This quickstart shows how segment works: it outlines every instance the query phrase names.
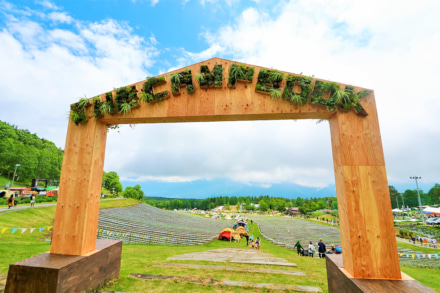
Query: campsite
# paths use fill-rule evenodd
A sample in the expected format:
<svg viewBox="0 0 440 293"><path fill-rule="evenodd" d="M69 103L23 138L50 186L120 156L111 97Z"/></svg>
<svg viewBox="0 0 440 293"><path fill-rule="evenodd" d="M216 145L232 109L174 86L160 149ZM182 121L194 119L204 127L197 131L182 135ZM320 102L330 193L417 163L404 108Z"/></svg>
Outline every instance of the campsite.
<svg viewBox="0 0 440 293"><path fill-rule="evenodd" d="M319 237L324 237L326 244L340 244L338 228L323 221L315 221L301 217L265 216L250 213L235 214L230 220L199 216L184 211L168 211L152 207L131 199L102 201L97 234L98 238L123 240L121 273L119 278L108 283L98 291L141 292L159 291L168 292L175 290L190 290L200 292L229 292L240 288L239 292L254 292L258 290L249 286L241 287L220 285L220 280L228 280L238 282L276 284L286 286L292 285L317 288L327 293L325 261L315 257L299 257L293 249L294 242L299 239L316 242ZM0 263L0 272L4 285L9 264L48 250L51 231L50 227L54 213L54 206L40 209L19 211L8 214L0 214L1 223L9 222L13 218L19 229L12 234L10 229L1 235L4 245L0 248L6 257ZM402 271L409 273L440 292L438 285L438 260L425 258L407 258L406 253L433 254L439 250L415 247L401 248L405 255L401 257ZM281 266L277 264L255 264L261 260L260 253L267 253L288 263L294 263L296 267ZM229 249L242 251L224 259L225 255L214 254L212 259L203 259L203 251L210 257L209 251L216 251L220 249ZM260 250L249 248L246 243L245 233L256 238L263 239ZM224 230L236 235L235 240L217 240ZM175 276L168 280L145 279L145 275ZM32 227L46 227L40 233L21 230ZM275 287L261 289L261 292L278 291ZM182 259L182 255L195 253L196 257ZM231 262L234 255L242 255L238 262ZM245 263L246 259L253 260L254 264ZM266 257L265 262L271 261Z"/></svg>

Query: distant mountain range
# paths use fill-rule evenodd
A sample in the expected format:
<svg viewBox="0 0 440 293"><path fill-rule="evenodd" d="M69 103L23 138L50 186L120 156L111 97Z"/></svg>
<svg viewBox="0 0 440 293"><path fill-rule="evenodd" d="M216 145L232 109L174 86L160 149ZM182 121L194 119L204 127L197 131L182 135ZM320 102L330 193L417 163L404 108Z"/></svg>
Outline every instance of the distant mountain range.
<svg viewBox="0 0 440 293"><path fill-rule="evenodd" d="M226 179L214 179L212 180L199 180L188 182L178 182L174 183L151 181L139 182L121 181L124 187L139 184L147 197L177 198L184 199L194 198L195 199L202 199L210 197L223 196L251 196L268 195L274 197L296 198L300 197L304 198L336 196L336 189L334 184L324 188L307 187L291 183L286 183L272 184L270 186L261 186L257 184L247 184ZM407 189L416 189L409 183L392 185L399 191L403 193ZM425 191L427 193L434 184L430 183L426 183L418 186Z"/></svg>
<svg viewBox="0 0 440 293"><path fill-rule="evenodd" d="M290 183L271 184L270 188L267 186L262 187L256 184L247 184L224 179L216 179L212 180L198 180L190 182L182 182L174 183L150 181L136 183L127 181L121 181L124 187L139 184L147 197L187 198L201 199L209 197L224 196L250 196L269 195L275 197L295 198L300 197L304 198L319 197L336 196L335 184L325 188L320 188L306 187Z"/></svg>

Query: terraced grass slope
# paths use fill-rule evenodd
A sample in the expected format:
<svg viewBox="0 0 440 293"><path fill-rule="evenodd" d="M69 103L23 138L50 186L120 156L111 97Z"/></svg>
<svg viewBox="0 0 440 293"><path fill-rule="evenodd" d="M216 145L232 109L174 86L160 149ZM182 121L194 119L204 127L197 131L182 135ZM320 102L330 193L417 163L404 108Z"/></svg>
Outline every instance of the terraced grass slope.
<svg viewBox="0 0 440 293"><path fill-rule="evenodd" d="M114 239L122 240L124 244L128 243L178 245L192 245L203 244L213 240L224 228L233 226L234 220L215 220L210 218L198 217L193 216L171 211L163 210L144 204L140 204L130 207L122 207L100 210L97 238Z"/></svg>
<svg viewBox="0 0 440 293"><path fill-rule="evenodd" d="M300 239L303 246L307 246L310 240L316 245L320 238L329 246L332 244L341 244L340 237L340 233L339 229L320 224L293 218L283 217L252 216L250 218L258 223L260 228L260 233L268 240L277 245L292 249L295 243Z"/></svg>
<svg viewBox="0 0 440 293"><path fill-rule="evenodd" d="M338 228L334 228L329 226L293 218L279 217L252 216L251 218L259 224L261 234L268 240L276 245L292 249L297 240L301 240L302 246L307 246L310 240L315 246L321 237L329 249L331 244L341 244L340 237L340 232ZM399 258L401 265L410 267L429 268L440 269L440 260L432 254L436 253L440 254L440 250L436 251L426 252L419 251L415 245L411 248L398 246Z"/></svg>

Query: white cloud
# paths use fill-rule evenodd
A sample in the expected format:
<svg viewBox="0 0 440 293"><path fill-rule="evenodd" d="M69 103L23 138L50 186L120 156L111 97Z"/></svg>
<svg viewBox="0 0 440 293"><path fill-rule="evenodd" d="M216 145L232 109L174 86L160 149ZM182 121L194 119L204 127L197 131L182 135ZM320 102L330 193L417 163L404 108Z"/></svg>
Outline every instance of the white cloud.
<svg viewBox="0 0 440 293"><path fill-rule="evenodd" d="M36 2L38 3L44 7L45 8L55 10L60 10L63 8L59 7L50 1L46 0L42 0L44 1Z"/></svg>
<svg viewBox="0 0 440 293"><path fill-rule="evenodd" d="M0 62L2 69L0 76L1 103L0 116L2 120L17 125L52 141L63 149L67 127L69 105L85 95L89 97L144 78L147 74L146 68L152 66L157 51L155 47L150 46L140 37L133 34L131 28L125 24L112 20L89 23L74 20L76 25L68 30L57 28L47 29L40 23L23 18L19 19L10 17L6 25L0 32Z"/></svg>
<svg viewBox="0 0 440 293"><path fill-rule="evenodd" d="M70 24L73 20L73 18L67 14L63 12L52 12L47 15L47 16L49 19L55 22L64 23Z"/></svg>
<svg viewBox="0 0 440 293"><path fill-rule="evenodd" d="M440 106L440 98L435 85L440 77L440 59L438 53L440 49L440 23L436 14L440 7L440 3L436 1L427 1L415 7L411 1L401 1L397 10L394 2L380 1L359 2L353 1L338 1L332 2L330 14L326 1L307 1L291 1L280 7L279 15L275 17L268 14L265 9L251 8L245 9L235 22L205 35L207 42L212 45L203 52L214 51L220 43L224 52L229 52L232 59L296 73L315 74L316 77L367 87L375 90L387 167L389 178L395 182L406 181L408 176L415 171L425 176L426 181L435 182L440 178L440 171L436 166L440 159L437 149L440 142L440 119L437 110ZM301 141L307 139L305 135L296 137ZM310 166L304 165L305 170L311 170ZM311 131L314 126L310 125L306 128Z"/></svg>

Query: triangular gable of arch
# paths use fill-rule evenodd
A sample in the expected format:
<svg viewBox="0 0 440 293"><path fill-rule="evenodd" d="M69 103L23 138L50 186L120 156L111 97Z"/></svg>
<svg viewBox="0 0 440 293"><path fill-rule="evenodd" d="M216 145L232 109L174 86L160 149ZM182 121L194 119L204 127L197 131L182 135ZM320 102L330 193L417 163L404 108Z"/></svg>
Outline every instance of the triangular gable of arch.
<svg viewBox="0 0 440 293"><path fill-rule="evenodd" d="M86 122L90 119L101 119L109 124L156 122L201 121L213 121L207 117L217 117L213 120L231 120L308 118L327 119L337 112L349 112L364 116L368 115L368 105L364 105L362 99L372 93L371 90L316 78L218 58L213 58L201 62L107 92L90 99L83 99L71 106L71 121L78 125ZM290 113L295 115L288 115L276 116L276 114Z"/></svg>

